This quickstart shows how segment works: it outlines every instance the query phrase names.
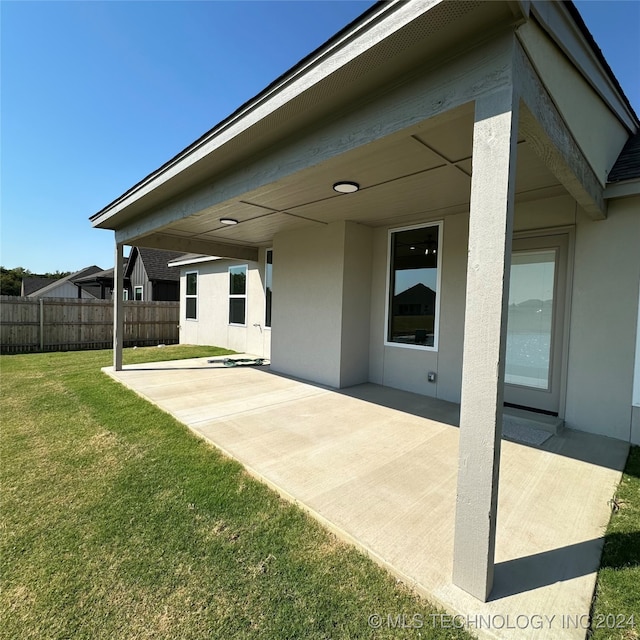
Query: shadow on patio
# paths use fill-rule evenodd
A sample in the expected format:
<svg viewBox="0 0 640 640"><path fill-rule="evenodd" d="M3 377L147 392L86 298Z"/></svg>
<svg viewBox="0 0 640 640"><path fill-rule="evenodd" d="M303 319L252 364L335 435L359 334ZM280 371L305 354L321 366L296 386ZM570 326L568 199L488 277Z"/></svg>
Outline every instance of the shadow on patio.
<svg viewBox="0 0 640 640"><path fill-rule="evenodd" d="M491 638L584 638L584 629L561 628L561 616L588 615L609 511L608 503L620 479L629 447L621 442L571 431L554 436L539 448L503 440L499 500L495 589L489 602L483 604L451 583L458 452L457 405L370 384L337 391L271 373L267 367L223 367L205 359L130 366L119 372L106 372L177 418L196 433L242 463L247 470L287 498L302 506L339 536L355 544L398 577L451 612L469 616L557 616L557 623L541 628L479 628L471 622L471 630Z"/></svg>

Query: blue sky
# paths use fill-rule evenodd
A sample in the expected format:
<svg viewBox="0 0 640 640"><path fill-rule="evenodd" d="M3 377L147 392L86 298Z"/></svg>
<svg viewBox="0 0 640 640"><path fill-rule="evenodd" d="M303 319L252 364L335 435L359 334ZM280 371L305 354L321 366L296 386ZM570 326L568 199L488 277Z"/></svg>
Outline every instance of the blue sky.
<svg viewBox="0 0 640 640"><path fill-rule="evenodd" d="M90 228L89 217L204 133L371 5L370 0L278 1L122 2L114 1L42 2L3 0L0 4L2 100L0 262L5 267L22 266L36 272L79 269L94 263L106 269L113 263L113 233ZM640 113L640 2L580 1L576 3L636 110Z"/></svg>

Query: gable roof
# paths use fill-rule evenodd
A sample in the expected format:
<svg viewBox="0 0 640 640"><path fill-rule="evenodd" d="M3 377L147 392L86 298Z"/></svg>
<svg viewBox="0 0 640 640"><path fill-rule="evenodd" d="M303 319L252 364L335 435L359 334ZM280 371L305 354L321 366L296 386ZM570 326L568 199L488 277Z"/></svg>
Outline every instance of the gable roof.
<svg viewBox="0 0 640 640"><path fill-rule="evenodd" d="M129 277L138 258L142 261L149 280L179 281L180 276L179 269L167 266L169 262L185 254L180 251L170 251L140 247L133 247L130 255L125 273L125 277Z"/></svg>
<svg viewBox="0 0 640 640"><path fill-rule="evenodd" d="M595 39L586 24L583 18L573 0L563 0L563 4L585 38L590 48L604 69L607 75L620 95L626 106L637 121L637 115L629 99Z"/></svg>
<svg viewBox="0 0 640 640"><path fill-rule="evenodd" d="M60 279L54 280L49 284L29 294L25 294L33 296L36 292L39 297L51 291L62 284L69 282L73 283L73 280L84 276L91 275L102 270L99 266L94 265L85 268Z"/></svg>
<svg viewBox="0 0 640 640"><path fill-rule="evenodd" d="M113 282L114 272L114 267L108 269L96 272L92 274L76 278L73 279L74 284L78 284L82 285L97 282L101 280L109 281ZM127 271L128 258L124 258L123 263L124 271Z"/></svg>
<svg viewBox="0 0 640 640"><path fill-rule="evenodd" d="M622 150L616 162L608 176L608 182L613 183L640 178L640 133L638 133L629 139Z"/></svg>
<svg viewBox="0 0 640 640"><path fill-rule="evenodd" d="M21 296L27 296L57 281L55 278L35 276L31 276L22 278L22 287Z"/></svg>

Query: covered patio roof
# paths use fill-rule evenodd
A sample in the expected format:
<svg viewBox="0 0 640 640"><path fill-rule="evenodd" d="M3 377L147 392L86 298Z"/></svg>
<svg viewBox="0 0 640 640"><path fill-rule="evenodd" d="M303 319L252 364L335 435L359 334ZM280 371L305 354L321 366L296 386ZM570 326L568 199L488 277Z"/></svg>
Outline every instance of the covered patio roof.
<svg viewBox="0 0 640 640"><path fill-rule="evenodd" d="M443 214L468 210L470 201L475 99L514 84L522 107L518 130L516 199L541 198L569 191L594 218L606 215L601 183L571 135L526 54L527 44L514 42L512 34L517 25L531 19L529 2L433 2L379 3L204 136L92 217L93 226L116 230L116 242L243 259L256 259L258 247L268 246L278 232L345 219L375 226ZM338 179L358 182L362 190L347 197L335 193L331 187ZM545 9L546 22L553 24L552 13L569 13L560 5ZM240 221L234 228L219 223L224 216Z"/></svg>

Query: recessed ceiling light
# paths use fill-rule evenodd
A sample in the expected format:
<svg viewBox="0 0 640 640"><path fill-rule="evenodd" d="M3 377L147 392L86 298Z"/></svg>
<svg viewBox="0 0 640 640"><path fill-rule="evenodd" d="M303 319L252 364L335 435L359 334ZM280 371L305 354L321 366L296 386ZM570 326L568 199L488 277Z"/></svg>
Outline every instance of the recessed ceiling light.
<svg viewBox="0 0 640 640"><path fill-rule="evenodd" d="M355 182L345 181L341 181L334 184L333 187L334 191L341 193L352 193L356 192L360 189L360 185Z"/></svg>
<svg viewBox="0 0 640 640"><path fill-rule="evenodd" d="M224 217L226 218L220 218L220 223L226 225L234 225L238 224L238 219L228 218Z"/></svg>

